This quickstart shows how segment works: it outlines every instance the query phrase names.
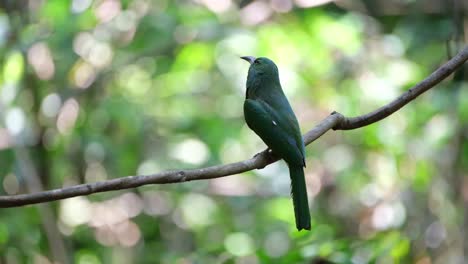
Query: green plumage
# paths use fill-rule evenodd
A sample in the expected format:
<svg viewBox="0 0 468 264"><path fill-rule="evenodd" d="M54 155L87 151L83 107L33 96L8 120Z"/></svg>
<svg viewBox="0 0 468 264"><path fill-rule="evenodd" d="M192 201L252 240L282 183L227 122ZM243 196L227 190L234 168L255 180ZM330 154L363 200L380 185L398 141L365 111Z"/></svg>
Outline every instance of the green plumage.
<svg viewBox="0 0 468 264"><path fill-rule="evenodd" d="M298 230L305 229L310 230L310 217L306 186L303 167L305 167L305 154L304 145L299 126L294 113L287 99L282 90L279 78L277 66L272 61L266 58L241 57L251 63L247 79L247 84L246 99L244 103L244 114L247 125L259 136L274 153L286 161L289 167L291 182L291 193L295 212L296 224Z"/></svg>

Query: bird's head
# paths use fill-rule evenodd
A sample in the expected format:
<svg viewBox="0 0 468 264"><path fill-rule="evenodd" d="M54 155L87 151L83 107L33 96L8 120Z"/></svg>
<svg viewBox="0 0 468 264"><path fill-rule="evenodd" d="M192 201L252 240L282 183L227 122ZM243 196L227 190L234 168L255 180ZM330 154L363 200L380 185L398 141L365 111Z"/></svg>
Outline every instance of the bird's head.
<svg viewBox="0 0 468 264"><path fill-rule="evenodd" d="M275 63L271 60L265 57L262 57L256 58L252 56L244 56L240 58L243 59L249 62L250 63L249 74L250 75L255 76L264 75L273 76L277 76L278 74L278 69Z"/></svg>

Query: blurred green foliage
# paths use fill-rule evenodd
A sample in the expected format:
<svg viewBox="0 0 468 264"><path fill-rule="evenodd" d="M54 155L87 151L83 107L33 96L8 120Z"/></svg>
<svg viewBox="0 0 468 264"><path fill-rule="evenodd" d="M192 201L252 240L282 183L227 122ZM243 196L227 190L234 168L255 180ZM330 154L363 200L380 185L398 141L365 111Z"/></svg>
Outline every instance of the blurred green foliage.
<svg viewBox="0 0 468 264"><path fill-rule="evenodd" d="M0 3L0 178L2 195L24 193L138 174L148 174L170 169L195 168L245 159L264 149L264 143L243 123L242 108L248 65L238 58L242 55L267 56L278 64L284 89L305 132L334 110L350 116L363 114L385 104L429 74L447 58L447 40L467 38L456 30L458 23L448 2L434 7L436 1L370 1L317 4L325 1L303 0L242 1L223 0L164 1L156 0L91 0L17 1L7 0ZM258 171L212 180L141 188L74 198L37 206L2 209L0 216L0 263L51 263L55 260L73 263L323 263L462 263L467 244L468 156L468 100L466 76L462 72L383 121L358 130L329 132L307 148L307 178L312 208L312 232L295 231L287 168L281 161ZM457 43L451 41L449 55L455 54Z"/></svg>

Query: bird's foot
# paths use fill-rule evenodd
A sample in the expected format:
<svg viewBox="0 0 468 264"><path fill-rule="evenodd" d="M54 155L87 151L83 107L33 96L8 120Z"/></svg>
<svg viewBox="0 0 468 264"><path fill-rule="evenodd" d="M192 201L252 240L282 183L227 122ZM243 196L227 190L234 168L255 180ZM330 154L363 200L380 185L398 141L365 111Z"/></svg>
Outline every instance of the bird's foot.
<svg viewBox="0 0 468 264"><path fill-rule="evenodd" d="M267 148L267 149L258 153L254 155L254 159L255 158L260 155L266 155L266 157L271 155L272 154L272 150L269 148Z"/></svg>
<svg viewBox="0 0 468 264"><path fill-rule="evenodd" d="M267 163L262 167L258 169L260 169L264 168L266 165L274 162L278 160L278 159L270 148L267 148L267 149L254 155L254 159L255 158L258 156L263 156Z"/></svg>

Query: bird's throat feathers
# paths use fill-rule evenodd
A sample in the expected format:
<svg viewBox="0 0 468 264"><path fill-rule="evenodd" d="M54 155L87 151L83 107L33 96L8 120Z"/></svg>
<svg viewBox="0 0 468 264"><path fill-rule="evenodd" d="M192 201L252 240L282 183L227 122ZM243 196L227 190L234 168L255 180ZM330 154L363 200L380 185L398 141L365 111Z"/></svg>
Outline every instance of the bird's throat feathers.
<svg viewBox="0 0 468 264"><path fill-rule="evenodd" d="M254 98L262 94L266 95L273 92L277 89L281 90L281 88L278 71L275 64L270 67L266 68L258 68L253 65L249 68L246 85L247 89L246 94L246 98Z"/></svg>

